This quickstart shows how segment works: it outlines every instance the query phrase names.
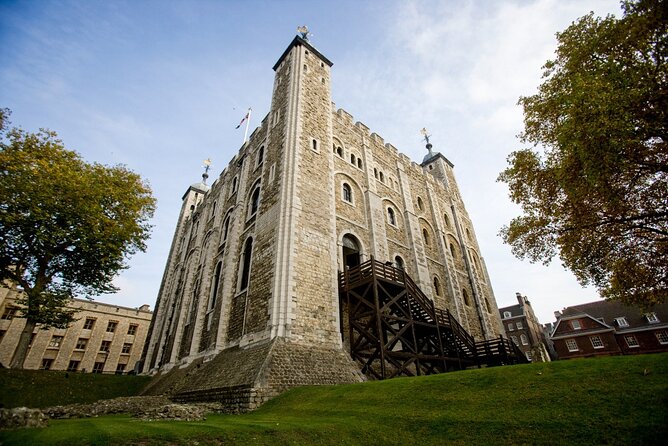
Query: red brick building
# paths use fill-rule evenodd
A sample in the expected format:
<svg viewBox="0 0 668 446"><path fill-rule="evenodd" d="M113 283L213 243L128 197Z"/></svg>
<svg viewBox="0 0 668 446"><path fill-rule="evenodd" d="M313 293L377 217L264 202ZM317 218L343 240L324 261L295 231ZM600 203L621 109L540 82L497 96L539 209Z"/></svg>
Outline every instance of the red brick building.
<svg viewBox="0 0 668 446"><path fill-rule="evenodd" d="M557 321L550 337L559 359L564 359L602 355L651 353L668 351L668 303L655 306L646 311L617 302L605 301L598 301L569 307L560 312L555 313Z"/></svg>

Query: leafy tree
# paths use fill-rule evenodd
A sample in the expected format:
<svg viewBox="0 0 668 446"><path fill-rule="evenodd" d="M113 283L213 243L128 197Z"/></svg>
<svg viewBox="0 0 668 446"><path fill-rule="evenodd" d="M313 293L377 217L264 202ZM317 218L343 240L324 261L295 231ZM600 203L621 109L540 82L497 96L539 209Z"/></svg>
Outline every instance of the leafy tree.
<svg viewBox="0 0 668 446"><path fill-rule="evenodd" d="M34 134L15 128L7 129L8 109L0 112L0 280L18 284L25 291L19 301L26 323L11 365L15 369L23 366L34 326L66 328L74 319L74 311L65 307L73 296L91 296L116 290L111 281L118 272L126 267L125 260L138 250L143 251L150 232L148 221L153 214L155 202L150 189L139 176L123 166L107 167L96 163L88 164L75 152L66 149L53 131L41 130Z"/></svg>
<svg viewBox="0 0 668 446"><path fill-rule="evenodd" d="M572 270L581 283L595 285L603 297L645 307L665 300L668 293L668 144L667 126L668 100L668 8L664 0L622 1L623 17L598 18L590 14L579 19L558 35L557 57L544 65L543 82L535 95L519 98L524 111L525 128L519 140L534 147L513 152L508 158L509 166L498 177L509 185L511 199L522 206L523 214L501 230L501 235L517 257L548 263L558 253L565 266Z"/></svg>

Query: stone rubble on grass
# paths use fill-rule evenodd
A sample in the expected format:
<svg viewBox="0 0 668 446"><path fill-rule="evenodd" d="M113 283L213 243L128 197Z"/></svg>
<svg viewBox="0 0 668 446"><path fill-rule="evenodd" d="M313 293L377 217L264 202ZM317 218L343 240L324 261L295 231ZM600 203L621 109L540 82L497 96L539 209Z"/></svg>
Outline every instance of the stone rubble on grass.
<svg viewBox="0 0 668 446"><path fill-rule="evenodd" d="M32 428L39 427L46 427L48 424L48 418L40 409L32 409L24 407L18 407L20 408L4 409L0 409L0 429L12 429L24 427L28 427Z"/></svg>

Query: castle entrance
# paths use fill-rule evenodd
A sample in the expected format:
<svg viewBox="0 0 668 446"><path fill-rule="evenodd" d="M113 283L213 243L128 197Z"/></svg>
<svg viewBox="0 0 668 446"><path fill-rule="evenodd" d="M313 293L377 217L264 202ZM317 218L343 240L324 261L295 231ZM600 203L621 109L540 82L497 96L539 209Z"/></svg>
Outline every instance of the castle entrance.
<svg viewBox="0 0 668 446"><path fill-rule="evenodd" d="M360 252L359 243L357 239L353 236L347 233L342 239L343 249L343 264L345 269L353 268L360 264Z"/></svg>

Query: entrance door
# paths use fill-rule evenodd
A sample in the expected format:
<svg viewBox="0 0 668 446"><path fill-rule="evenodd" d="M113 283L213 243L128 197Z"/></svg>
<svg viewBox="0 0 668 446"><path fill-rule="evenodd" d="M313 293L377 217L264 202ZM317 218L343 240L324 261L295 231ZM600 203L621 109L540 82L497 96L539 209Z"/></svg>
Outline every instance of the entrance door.
<svg viewBox="0 0 668 446"><path fill-rule="evenodd" d="M355 237L347 233L342 239L343 249L343 258L344 268L348 269L360 265L360 252L359 243Z"/></svg>

